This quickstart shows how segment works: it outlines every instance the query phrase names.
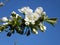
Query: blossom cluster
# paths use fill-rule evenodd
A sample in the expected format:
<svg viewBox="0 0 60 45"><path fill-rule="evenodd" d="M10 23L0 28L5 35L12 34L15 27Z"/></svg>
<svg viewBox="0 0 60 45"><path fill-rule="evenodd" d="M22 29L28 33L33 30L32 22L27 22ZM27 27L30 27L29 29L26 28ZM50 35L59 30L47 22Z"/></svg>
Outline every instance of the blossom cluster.
<svg viewBox="0 0 60 45"><path fill-rule="evenodd" d="M43 9L42 7L37 7L35 11L34 11L29 7L24 7L20 9L17 10L24 15L24 18L23 18L18 14L14 11L12 12L10 18L4 17L1 18L0 21L1 22L4 24L0 25L0 31L1 33L4 29L7 33L8 31L7 36L11 36L11 34L15 32L15 31L20 34L27 34L25 35L29 36L31 32L35 34L38 34L38 30L43 31L41 32L45 32L46 28L46 25L45 27L44 22L47 22L53 25L53 27L56 22L57 18L48 18L47 14L46 13ZM9 28L9 30L6 29Z"/></svg>

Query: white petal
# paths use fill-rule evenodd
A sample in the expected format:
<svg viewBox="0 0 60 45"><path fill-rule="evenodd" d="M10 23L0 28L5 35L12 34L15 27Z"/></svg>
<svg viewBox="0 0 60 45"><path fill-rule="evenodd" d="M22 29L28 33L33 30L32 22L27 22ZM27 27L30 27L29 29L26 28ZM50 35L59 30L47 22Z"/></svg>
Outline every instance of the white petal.
<svg viewBox="0 0 60 45"><path fill-rule="evenodd" d="M36 7L35 13L41 14L43 12L43 8L42 7L38 7L37 9Z"/></svg>
<svg viewBox="0 0 60 45"><path fill-rule="evenodd" d="M32 19L33 17L33 21L34 19L35 21L39 19L40 15L36 14L38 13L33 13L32 17L33 15Z"/></svg>
<svg viewBox="0 0 60 45"><path fill-rule="evenodd" d="M34 20L33 20L31 20L31 24L33 24L34 26L35 22Z"/></svg>
<svg viewBox="0 0 60 45"><path fill-rule="evenodd" d="M29 15L25 15L25 19L23 20L31 22L32 18L30 14L30 17Z"/></svg>
<svg viewBox="0 0 60 45"><path fill-rule="evenodd" d="M25 22L26 25L29 25L29 22Z"/></svg>
<svg viewBox="0 0 60 45"><path fill-rule="evenodd" d="M26 19L23 20L28 21L29 21L27 17Z"/></svg>
<svg viewBox="0 0 60 45"><path fill-rule="evenodd" d="M28 21L29 21L29 19L25 14L25 19L23 20Z"/></svg>
<svg viewBox="0 0 60 45"><path fill-rule="evenodd" d="M26 14L24 15L31 15L33 11L33 10L28 7L24 7L20 9L18 9L19 12L24 13Z"/></svg>

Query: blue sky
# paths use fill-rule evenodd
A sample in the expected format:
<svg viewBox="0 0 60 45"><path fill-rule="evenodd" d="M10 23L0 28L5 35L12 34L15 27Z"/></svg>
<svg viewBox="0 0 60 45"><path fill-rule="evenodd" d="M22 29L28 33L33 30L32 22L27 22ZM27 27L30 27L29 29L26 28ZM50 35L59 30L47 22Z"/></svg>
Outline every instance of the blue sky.
<svg viewBox="0 0 60 45"><path fill-rule="evenodd" d="M28 6L32 8L34 10L38 7L40 6L44 8L44 12L45 10L47 14L49 17L54 17L58 18L58 20L55 26L56 27L53 27L49 24L48 23L44 24L48 27L47 28L46 32L43 33L41 32L40 31L38 35L31 34L31 35L27 37L26 35L21 35L16 33L11 36L12 37L7 37L6 34L8 33L4 32L0 33L0 45L14 45L15 40L17 44L18 45L60 45L60 26L59 28L60 24L60 19L59 21L60 17L60 0L10 0L2 7L0 7L0 18L4 17L5 16L9 17L12 11L15 11L20 14L18 11L18 9L23 7ZM0 2L3 1L5 0L0 0ZM22 14L21 16L23 16Z"/></svg>

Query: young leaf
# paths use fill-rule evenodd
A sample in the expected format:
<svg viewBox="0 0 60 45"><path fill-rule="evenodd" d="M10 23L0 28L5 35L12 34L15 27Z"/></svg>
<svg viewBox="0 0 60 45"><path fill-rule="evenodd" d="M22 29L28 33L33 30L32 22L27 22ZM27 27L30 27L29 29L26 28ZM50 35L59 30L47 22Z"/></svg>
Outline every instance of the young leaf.
<svg viewBox="0 0 60 45"><path fill-rule="evenodd" d="M51 24L53 27L55 23L56 23L57 19L58 18L49 18L45 21Z"/></svg>

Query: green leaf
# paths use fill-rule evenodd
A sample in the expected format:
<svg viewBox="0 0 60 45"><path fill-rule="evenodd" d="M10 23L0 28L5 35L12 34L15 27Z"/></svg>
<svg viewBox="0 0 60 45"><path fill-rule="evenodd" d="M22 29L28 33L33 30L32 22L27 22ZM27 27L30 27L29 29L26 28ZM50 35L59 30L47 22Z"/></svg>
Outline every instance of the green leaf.
<svg viewBox="0 0 60 45"><path fill-rule="evenodd" d="M46 22L50 23L53 27L54 26L57 20L57 18L50 18L46 19Z"/></svg>

